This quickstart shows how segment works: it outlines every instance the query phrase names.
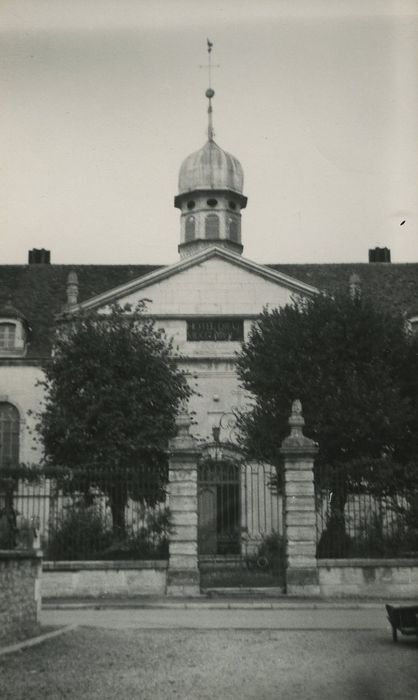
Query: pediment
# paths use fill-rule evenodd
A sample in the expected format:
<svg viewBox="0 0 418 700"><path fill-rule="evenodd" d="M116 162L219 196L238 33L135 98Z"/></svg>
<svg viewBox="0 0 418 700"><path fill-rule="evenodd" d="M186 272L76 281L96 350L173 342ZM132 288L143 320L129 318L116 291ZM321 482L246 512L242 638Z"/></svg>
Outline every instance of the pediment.
<svg viewBox="0 0 418 700"><path fill-rule="evenodd" d="M211 314L257 316L265 306L279 307L289 303L294 296L311 296L319 291L315 288L279 272L253 262L224 249L213 247L195 255L126 283L83 302L75 308L94 309L106 308L113 302L134 304L143 298L149 300L148 310L150 314L159 316Z"/></svg>

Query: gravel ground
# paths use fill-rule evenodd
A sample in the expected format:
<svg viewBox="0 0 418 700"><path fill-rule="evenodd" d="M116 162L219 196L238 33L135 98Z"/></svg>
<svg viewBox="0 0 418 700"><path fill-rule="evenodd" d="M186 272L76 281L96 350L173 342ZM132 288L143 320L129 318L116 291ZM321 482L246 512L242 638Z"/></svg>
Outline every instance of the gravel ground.
<svg viewBox="0 0 418 700"><path fill-rule="evenodd" d="M64 635L22 652L0 658L0 700L37 700L71 698L91 700L158 700L162 699L203 700L277 700L284 699L355 700L418 699L418 642L404 638L398 645L393 644L388 633L380 631L330 630L287 631L267 630L124 630L79 628Z"/></svg>

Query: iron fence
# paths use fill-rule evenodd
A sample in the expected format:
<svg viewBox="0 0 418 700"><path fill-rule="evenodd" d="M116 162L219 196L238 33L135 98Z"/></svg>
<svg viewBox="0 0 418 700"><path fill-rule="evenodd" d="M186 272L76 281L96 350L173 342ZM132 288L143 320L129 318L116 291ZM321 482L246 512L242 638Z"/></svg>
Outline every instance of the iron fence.
<svg viewBox="0 0 418 700"><path fill-rule="evenodd" d="M170 512L166 505L166 475L156 474L154 470L143 468L124 470L103 470L99 469L83 470L50 469L43 472L31 470L2 470L0 477L0 548L9 548L18 545L23 532L33 531L39 535L41 547L47 560L96 560L147 559L168 558L168 541L171 530Z"/></svg>
<svg viewBox="0 0 418 700"><path fill-rule="evenodd" d="M315 469L316 519L317 529L317 557L322 558L380 558L418 556L418 488L414 485L402 485L398 480L393 484L374 478L372 472L367 473L362 466L340 466L336 468L324 467Z"/></svg>

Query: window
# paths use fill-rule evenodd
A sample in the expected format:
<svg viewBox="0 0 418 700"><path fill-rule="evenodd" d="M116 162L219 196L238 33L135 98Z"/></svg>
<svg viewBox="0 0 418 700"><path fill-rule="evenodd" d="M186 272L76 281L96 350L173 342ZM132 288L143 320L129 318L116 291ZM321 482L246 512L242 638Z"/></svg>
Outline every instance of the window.
<svg viewBox="0 0 418 700"><path fill-rule="evenodd" d="M6 356L14 357L23 356L26 354L28 345L28 336L30 329L24 318L16 310L16 319L9 313L10 309L7 309L7 314L2 315L0 310L0 357L8 357Z"/></svg>
<svg viewBox="0 0 418 700"><path fill-rule="evenodd" d="M0 323L0 350L11 350L15 348L16 334L16 328L15 324L11 323Z"/></svg>
<svg viewBox="0 0 418 700"><path fill-rule="evenodd" d="M207 239L215 238L219 238L219 218L217 214L207 214L205 221L205 234Z"/></svg>
<svg viewBox="0 0 418 700"><path fill-rule="evenodd" d="M243 319L229 318L206 317L206 318L187 320L187 341L243 341Z"/></svg>
<svg viewBox="0 0 418 700"><path fill-rule="evenodd" d="M195 217L193 216L189 216L186 218L185 231L185 241L187 242L195 239Z"/></svg>
<svg viewBox="0 0 418 700"><path fill-rule="evenodd" d="M11 404L3 401L0 405L0 469L5 467L16 466L19 461L19 439L20 425L19 414L16 408Z"/></svg>
<svg viewBox="0 0 418 700"><path fill-rule="evenodd" d="M228 222L229 230L229 234L230 240L239 243L239 225L237 219L233 218L230 218Z"/></svg>
<svg viewBox="0 0 418 700"><path fill-rule="evenodd" d="M211 207L216 207L218 203L217 199L211 198L207 200L207 205Z"/></svg>
<svg viewBox="0 0 418 700"><path fill-rule="evenodd" d="M187 203L187 207L190 211L191 210L195 207L195 201L193 200L189 200Z"/></svg>

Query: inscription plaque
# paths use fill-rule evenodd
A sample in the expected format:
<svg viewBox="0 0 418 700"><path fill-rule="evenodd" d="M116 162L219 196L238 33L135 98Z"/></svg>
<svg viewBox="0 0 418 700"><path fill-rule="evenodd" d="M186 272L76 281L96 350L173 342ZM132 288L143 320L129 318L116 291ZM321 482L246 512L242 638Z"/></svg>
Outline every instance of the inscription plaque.
<svg viewBox="0 0 418 700"><path fill-rule="evenodd" d="M243 319L211 317L213 318L204 318L187 320L187 341L243 341Z"/></svg>

